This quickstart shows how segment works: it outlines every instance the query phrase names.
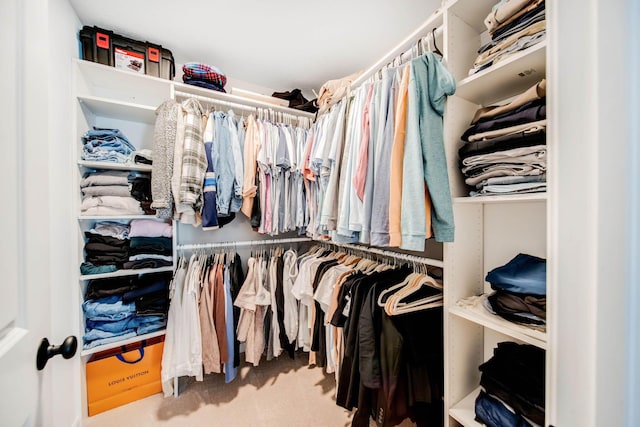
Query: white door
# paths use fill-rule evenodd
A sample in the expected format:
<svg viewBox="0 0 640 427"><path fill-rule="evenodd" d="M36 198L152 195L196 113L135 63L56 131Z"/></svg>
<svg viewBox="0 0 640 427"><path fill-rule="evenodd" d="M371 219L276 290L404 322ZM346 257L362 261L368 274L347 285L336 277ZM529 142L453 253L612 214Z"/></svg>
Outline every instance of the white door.
<svg viewBox="0 0 640 427"><path fill-rule="evenodd" d="M0 425L9 426L52 425L52 362L42 371L36 370L36 355L39 341L51 333L49 246L50 238L48 172L46 125L47 121L48 81L46 75L38 75L38 66L48 58L41 51L46 51L47 17L47 3L38 1L2 0L0 4L0 77L2 142L0 146L0 370Z"/></svg>

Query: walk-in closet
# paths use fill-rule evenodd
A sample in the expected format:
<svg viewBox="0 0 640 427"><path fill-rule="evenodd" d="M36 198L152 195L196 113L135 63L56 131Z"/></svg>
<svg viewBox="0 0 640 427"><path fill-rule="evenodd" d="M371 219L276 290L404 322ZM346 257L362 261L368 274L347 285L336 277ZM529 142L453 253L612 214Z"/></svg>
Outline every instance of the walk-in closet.
<svg viewBox="0 0 640 427"><path fill-rule="evenodd" d="M58 0L6 0L0 12L4 64L3 85L7 143L1 159L6 215L2 232L3 304L0 311L1 421L2 426L449 426L634 426L639 424L640 292L640 173L639 126L640 8L634 1L454 0L303 3L289 0L235 4Z"/></svg>

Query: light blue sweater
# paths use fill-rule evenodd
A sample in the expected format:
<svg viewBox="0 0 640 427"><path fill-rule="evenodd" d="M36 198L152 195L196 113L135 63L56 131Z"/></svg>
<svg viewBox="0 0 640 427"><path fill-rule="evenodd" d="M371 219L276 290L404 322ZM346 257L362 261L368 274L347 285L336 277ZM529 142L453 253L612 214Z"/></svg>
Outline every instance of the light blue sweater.
<svg viewBox="0 0 640 427"><path fill-rule="evenodd" d="M411 78L409 82L405 147L403 166L403 180L401 222L402 236L402 249L424 251L424 241L427 233L426 226L425 198L423 182L426 182L432 202L431 217L435 240L442 242L449 242L454 240L454 222L443 137L443 119L446 97L455 93L455 82L452 76L442 63L430 52L411 61Z"/></svg>

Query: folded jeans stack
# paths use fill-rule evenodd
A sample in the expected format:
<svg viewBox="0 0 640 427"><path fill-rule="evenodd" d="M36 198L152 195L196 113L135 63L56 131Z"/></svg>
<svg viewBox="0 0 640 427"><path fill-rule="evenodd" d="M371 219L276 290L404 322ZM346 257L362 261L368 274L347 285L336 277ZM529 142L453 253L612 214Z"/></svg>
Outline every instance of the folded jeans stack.
<svg viewBox="0 0 640 427"><path fill-rule="evenodd" d="M481 374L480 384L484 390L478 397L476 401L476 420L489 426L512 427L530 426L530 422L544 426L545 410L545 350L531 345L518 344L513 342L500 342L494 350L493 357L479 367ZM488 395L492 400L485 399Z"/></svg>
<svg viewBox="0 0 640 427"><path fill-rule="evenodd" d="M227 81L226 75L219 69L217 67L201 63L193 62L183 64L183 82L187 84L196 86L221 92L226 92L224 88Z"/></svg>
<svg viewBox="0 0 640 427"><path fill-rule="evenodd" d="M502 317L512 322L541 329L546 325L546 260L528 254L519 254L506 264L492 270L487 274L486 279L491 285L495 292L486 299L485 306L489 311Z"/></svg>
<svg viewBox="0 0 640 427"><path fill-rule="evenodd" d="M546 83L544 79L506 104L480 108L476 112L469 127L460 138L466 143L459 149L459 164L467 185L475 187L470 193L471 196L541 192L546 191L547 152L546 147Z"/></svg>
<svg viewBox="0 0 640 427"><path fill-rule="evenodd" d="M171 273L159 273L134 277L127 277L92 280L88 283L83 308L85 315L85 320L84 348L87 349L159 330L166 326L168 306L168 290L171 279Z"/></svg>
<svg viewBox="0 0 640 427"><path fill-rule="evenodd" d="M83 144L82 159L89 161L98 161L118 163L126 163L136 149L118 129L114 129L93 127L93 129L86 132L81 139Z"/></svg>
<svg viewBox="0 0 640 427"><path fill-rule="evenodd" d="M492 9L484 21L490 37L491 41L481 47L478 51L478 56L469 72L469 76L491 66L511 55L544 41L546 37L545 0L500 0Z"/></svg>

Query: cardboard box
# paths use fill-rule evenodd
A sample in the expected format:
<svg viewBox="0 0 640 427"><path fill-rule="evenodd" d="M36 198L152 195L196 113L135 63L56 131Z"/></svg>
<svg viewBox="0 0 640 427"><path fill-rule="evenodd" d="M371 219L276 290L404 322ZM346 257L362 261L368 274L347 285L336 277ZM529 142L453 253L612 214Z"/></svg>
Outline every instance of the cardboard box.
<svg viewBox="0 0 640 427"><path fill-rule="evenodd" d="M95 355L86 365L86 372L88 411L91 416L162 391L161 378L161 365L164 341L151 343L143 342L132 346L128 346L123 350L119 350L116 354L112 351Z"/></svg>

